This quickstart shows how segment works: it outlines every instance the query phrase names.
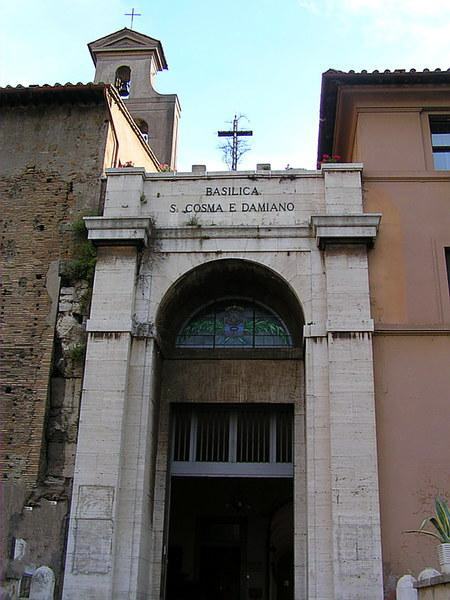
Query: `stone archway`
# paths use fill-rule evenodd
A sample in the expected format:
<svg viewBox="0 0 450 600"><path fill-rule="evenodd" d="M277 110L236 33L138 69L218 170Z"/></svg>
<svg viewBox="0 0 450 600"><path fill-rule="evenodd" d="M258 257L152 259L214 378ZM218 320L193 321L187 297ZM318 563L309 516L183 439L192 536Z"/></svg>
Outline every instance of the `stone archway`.
<svg viewBox="0 0 450 600"><path fill-rule="evenodd" d="M164 505L166 525L161 543L169 550L161 564L161 584L167 600L173 600L178 592L206 598L235 593L236 598L252 597L270 600L293 597L293 567L293 554L305 555L305 547L293 548L294 537L303 545L306 539L304 408L302 332L304 320L301 308L293 292L285 281L268 268L253 262L233 259L224 259L203 264L180 278L171 288L161 303L157 321L158 337L162 351L160 416L156 489L161 494L155 498L155 520L161 520ZM177 334L198 306L214 306L214 301L224 298L236 305L240 299L260 303L276 314L287 327L290 337L289 345L255 346L177 347ZM233 459L215 456L220 462L209 461L204 457L196 462L178 462L178 471L173 466L173 417L177 407L182 407L190 423L191 415L199 410L211 420L211 415L223 414L226 427L227 450ZM251 463L236 459L236 448L232 449L233 440L246 434L256 448L256 432L253 437L238 424L253 411L252 425L272 420L272 431L273 449L266 452L277 453L277 414L288 414L293 434L288 443L291 468L279 469L255 454L261 453L263 432ZM270 532L274 516L282 505L291 505L290 531L292 543L285 548L275 548ZM215 554L229 566L229 579L236 583L206 592L213 565L206 562ZM191 459L199 442L191 424L184 426L184 437L189 429L190 440L182 443L191 445ZM208 522L208 528L222 531L222 536L211 540L202 529L202 523ZM233 499L233 488L240 488L242 496L251 500ZM282 596L283 583L276 583L284 571L285 592ZM214 434L210 433L208 443L215 444ZM228 490L230 498L223 500L223 490ZM235 530L235 541L226 537ZM183 528L191 533L179 534ZM205 505L205 496L211 497Z"/></svg>

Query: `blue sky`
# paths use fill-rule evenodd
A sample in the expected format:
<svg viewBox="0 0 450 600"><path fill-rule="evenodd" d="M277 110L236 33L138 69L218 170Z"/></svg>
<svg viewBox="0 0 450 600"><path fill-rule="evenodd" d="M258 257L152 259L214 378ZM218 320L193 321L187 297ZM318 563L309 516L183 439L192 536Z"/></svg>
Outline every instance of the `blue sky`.
<svg viewBox="0 0 450 600"><path fill-rule="evenodd" d="M135 19L135 29L162 41L170 70L158 75L155 86L160 93L178 93L182 107L179 148L178 170L189 170L192 164L203 163L211 170L227 169L222 161L216 134L237 113L248 116L245 126L254 130L251 149L240 162L239 169L253 169L257 162L270 162L273 168L297 167L314 168L316 155L321 73L329 68L345 70L411 68L448 68L450 64L450 2L446 0L330 0L175 0L169 2L158 0L22 0L16 3L1 0L2 30L0 38L0 85L87 82L93 79L94 67L85 44L130 24L125 14L133 7L144 16Z"/></svg>

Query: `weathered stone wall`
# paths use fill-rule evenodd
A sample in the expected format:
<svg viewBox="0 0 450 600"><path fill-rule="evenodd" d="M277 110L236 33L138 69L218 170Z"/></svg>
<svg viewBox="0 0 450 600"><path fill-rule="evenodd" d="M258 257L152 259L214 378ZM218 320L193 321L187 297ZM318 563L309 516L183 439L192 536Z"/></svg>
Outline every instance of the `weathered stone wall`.
<svg viewBox="0 0 450 600"><path fill-rule="evenodd" d="M162 402L167 403L177 402L216 403L238 402L243 403L296 403L303 397L302 383L303 373L303 361L293 360L239 360L164 360L162 391L163 389ZM200 380L203 386L197 385Z"/></svg>
<svg viewBox="0 0 450 600"><path fill-rule="evenodd" d="M105 107L100 104L62 104L21 105L2 109L2 126L0 130L0 168L2 289L0 302L1 318L1 388L3 400L0 407L2 486L3 490L1 555L7 589L12 589L26 569L32 570L43 564L49 565L58 574L61 568L68 502L74 459L81 384L84 331L83 320L89 305L87 284L80 283L60 290L60 264L71 258L76 242L70 225L79 214L98 213L104 150L107 128ZM24 550L16 560L7 561L14 538L25 540Z"/></svg>

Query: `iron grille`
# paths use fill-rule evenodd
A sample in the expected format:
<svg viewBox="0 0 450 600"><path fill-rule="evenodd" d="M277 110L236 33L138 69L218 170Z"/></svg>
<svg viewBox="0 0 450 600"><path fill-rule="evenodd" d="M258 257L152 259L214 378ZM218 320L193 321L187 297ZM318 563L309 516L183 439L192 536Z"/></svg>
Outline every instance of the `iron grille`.
<svg viewBox="0 0 450 600"><path fill-rule="evenodd" d="M293 442L292 427L292 416L285 412L281 412L276 415L276 462L281 463L292 463L292 446Z"/></svg>
<svg viewBox="0 0 450 600"><path fill-rule="evenodd" d="M196 441L196 460L202 462L227 462L229 454L229 413L222 411L215 412L209 411L203 411L197 414Z"/></svg>
<svg viewBox="0 0 450 600"><path fill-rule="evenodd" d="M292 410L287 406L265 407L260 406L248 407L229 407L205 405L196 407L181 405L174 409L172 436L172 454L171 471L173 475L193 475L224 476L228 475L257 476L291 476L293 468L292 462L293 426Z"/></svg>
<svg viewBox="0 0 450 600"><path fill-rule="evenodd" d="M173 459L176 461L189 461L190 451L191 423L190 412L186 411L178 411L175 415L174 419L173 438Z"/></svg>
<svg viewBox="0 0 450 600"><path fill-rule="evenodd" d="M266 411L243 411L237 414L237 433L236 456L237 462L265 463L270 462L270 428L271 414Z"/></svg>

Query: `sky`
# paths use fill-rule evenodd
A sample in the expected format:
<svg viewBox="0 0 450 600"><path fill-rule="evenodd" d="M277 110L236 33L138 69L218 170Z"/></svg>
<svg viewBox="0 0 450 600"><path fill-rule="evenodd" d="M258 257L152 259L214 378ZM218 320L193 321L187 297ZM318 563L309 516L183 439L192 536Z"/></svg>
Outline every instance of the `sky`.
<svg viewBox="0 0 450 600"><path fill-rule="evenodd" d="M177 93L182 107L177 167L179 171L189 171L192 164L206 164L209 171L227 169L218 146L217 130L227 128L235 113L245 116L240 125L255 132L250 142L251 150L240 160L239 169L254 169L257 163L271 163L273 169L296 168L315 168L319 117L321 74L328 69L350 70L450 68L450 0L444 0L254 0L70 0L0 0L1 16L0 53L0 86L93 81L94 69L86 44L126 26L130 27L129 13L132 7L143 16L136 17L133 28L162 41L169 69L157 75L155 87L159 93Z"/></svg>

